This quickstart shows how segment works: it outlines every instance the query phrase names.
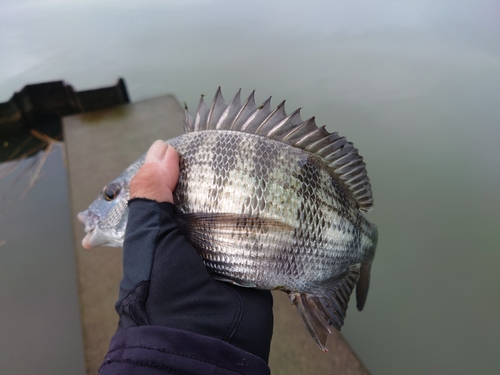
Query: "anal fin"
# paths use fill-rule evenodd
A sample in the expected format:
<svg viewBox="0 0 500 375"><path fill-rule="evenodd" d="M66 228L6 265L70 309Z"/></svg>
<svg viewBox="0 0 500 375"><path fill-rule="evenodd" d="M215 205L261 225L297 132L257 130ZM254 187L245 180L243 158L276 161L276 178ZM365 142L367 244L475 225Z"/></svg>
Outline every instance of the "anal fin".
<svg viewBox="0 0 500 375"><path fill-rule="evenodd" d="M352 266L346 274L340 279L328 283L327 289L321 295L306 293L289 293L290 302L296 306L307 329L317 344L324 352L328 351L326 347L326 340L331 331L331 327L340 330L344 322L350 296L358 280L359 270L357 266Z"/></svg>

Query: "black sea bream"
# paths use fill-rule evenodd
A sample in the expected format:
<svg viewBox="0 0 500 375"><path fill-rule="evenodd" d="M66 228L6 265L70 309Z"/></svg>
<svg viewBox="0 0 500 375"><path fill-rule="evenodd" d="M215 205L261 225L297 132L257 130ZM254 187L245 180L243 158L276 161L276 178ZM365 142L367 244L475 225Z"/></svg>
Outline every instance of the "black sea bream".
<svg viewBox="0 0 500 375"><path fill-rule="evenodd" d="M285 291L298 310L307 328L320 347L325 350L326 338L332 327L339 329L343 325L350 294L357 283L357 308L363 309L368 290L371 266L377 242L377 228L363 216L362 211L369 211L373 204L370 184L362 158L352 144L336 133L329 134L324 127L317 127L313 118L302 122L298 110L286 116L283 102L272 110L269 99L257 108L253 94L241 105L239 91L230 104L226 106L219 88L210 107L206 107L202 98L194 119L186 109L185 134L167 141L177 150L180 158L180 178L174 193L178 223L188 240L197 250L214 278L246 287ZM108 185L88 210L79 214L79 218L85 225L88 233L84 241L86 248L101 245L122 247L128 213L127 205L129 182L143 163L144 155Z"/></svg>

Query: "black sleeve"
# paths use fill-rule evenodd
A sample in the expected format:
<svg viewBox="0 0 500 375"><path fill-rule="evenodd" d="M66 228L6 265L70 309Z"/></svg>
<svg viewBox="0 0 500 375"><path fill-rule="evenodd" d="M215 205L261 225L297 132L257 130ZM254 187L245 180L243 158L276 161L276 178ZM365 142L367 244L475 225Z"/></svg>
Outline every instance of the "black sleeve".
<svg viewBox="0 0 500 375"><path fill-rule="evenodd" d="M270 374L269 367L262 359L252 354L237 348L221 340L185 331L159 326L140 326L119 330L112 339L109 350L99 371L100 375L119 375L127 374L150 375L178 374L189 375L208 375L212 374L225 375L259 375Z"/></svg>

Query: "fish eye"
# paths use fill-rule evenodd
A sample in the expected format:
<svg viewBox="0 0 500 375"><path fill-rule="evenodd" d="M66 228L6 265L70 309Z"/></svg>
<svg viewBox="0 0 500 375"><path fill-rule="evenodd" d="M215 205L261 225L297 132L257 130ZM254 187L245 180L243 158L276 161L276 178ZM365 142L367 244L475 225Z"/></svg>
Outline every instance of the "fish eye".
<svg viewBox="0 0 500 375"><path fill-rule="evenodd" d="M118 184L114 183L111 183L104 187L102 195L103 195L104 199L106 199L108 201L115 199L120 191L120 187Z"/></svg>

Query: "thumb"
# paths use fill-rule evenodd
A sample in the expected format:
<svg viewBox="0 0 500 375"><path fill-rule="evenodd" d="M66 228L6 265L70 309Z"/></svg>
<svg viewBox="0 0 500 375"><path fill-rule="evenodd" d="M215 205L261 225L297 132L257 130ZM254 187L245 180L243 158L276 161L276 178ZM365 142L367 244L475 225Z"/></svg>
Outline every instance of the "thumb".
<svg viewBox="0 0 500 375"><path fill-rule="evenodd" d="M157 162L161 162L164 158L168 148L168 144L160 140L157 140L152 144L147 153L144 164L145 163Z"/></svg>

